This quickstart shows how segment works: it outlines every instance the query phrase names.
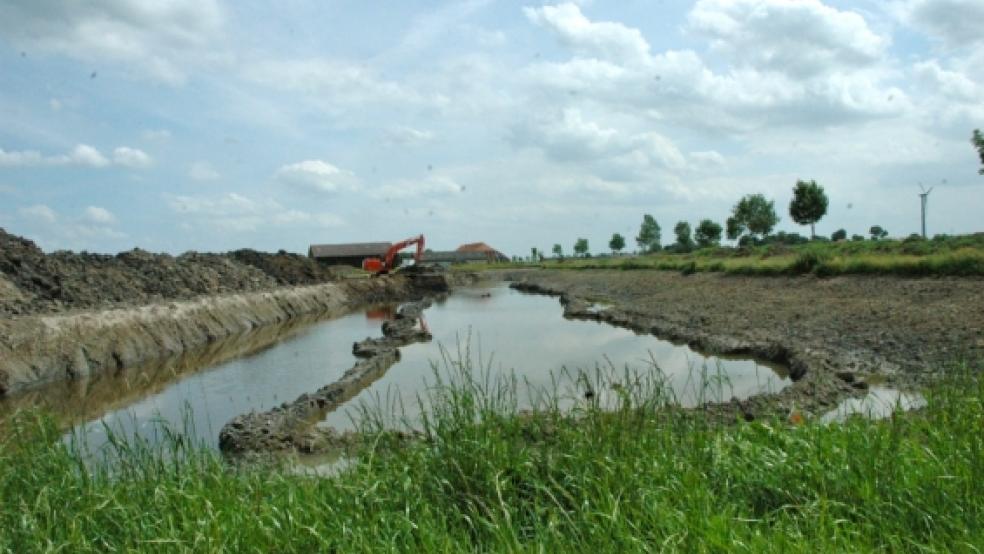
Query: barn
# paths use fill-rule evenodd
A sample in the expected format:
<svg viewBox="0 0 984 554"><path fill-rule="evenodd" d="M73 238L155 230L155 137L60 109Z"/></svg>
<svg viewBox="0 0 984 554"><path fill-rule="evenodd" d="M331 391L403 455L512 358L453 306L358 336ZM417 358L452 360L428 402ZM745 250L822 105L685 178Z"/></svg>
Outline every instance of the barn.
<svg viewBox="0 0 984 554"><path fill-rule="evenodd" d="M320 244L310 245L308 256L324 265L346 265L361 268L363 260L371 257L382 258L393 244L388 242L370 242L364 243Z"/></svg>

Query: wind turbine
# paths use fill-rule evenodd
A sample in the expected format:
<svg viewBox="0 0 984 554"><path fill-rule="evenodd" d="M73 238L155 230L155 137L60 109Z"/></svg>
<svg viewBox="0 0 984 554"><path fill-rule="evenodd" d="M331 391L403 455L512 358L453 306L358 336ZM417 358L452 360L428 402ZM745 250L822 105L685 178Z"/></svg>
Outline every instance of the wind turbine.
<svg viewBox="0 0 984 554"><path fill-rule="evenodd" d="M921 223L922 235L925 240L926 237L926 212L928 196L933 190L936 186L931 186L927 191L920 182L919 183L920 189L923 191L919 195L921 202Z"/></svg>

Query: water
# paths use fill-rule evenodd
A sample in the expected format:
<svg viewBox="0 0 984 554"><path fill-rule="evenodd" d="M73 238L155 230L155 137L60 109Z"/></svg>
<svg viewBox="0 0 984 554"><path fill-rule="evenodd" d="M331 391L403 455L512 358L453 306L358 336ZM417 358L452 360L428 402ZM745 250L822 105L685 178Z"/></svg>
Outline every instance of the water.
<svg viewBox="0 0 984 554"><path fill-rule="evenodd" d="M60 384L35 393L64 423L79 423L77 431L95 451L107 442L106 425L125 436L137 435L151 442L157 441L160 421L180 430L187 427L197 441L216 448L221 427L235 416L253 410L263 411L336 380L356 362L350 351L353 343L369 336L379 336L381 322L392 315L395 306L378 306L334 319L288 329L280 336L277 329L260 330L272 336L260 345L235 346L224 359L222 345L199 366L187 360L92 383ZM324 424L352 430L350 415L359 403L399 396L411 409L426 380L432 379L431 362L441 359L440 346L453 350L471 334L471 347L498 371L511 372L537 386L549 386L552 372L590 370L598 365L647 369L654 358L686 404L704 365L713 373L722 370L729 381L707 399L720 400L783 389L791 380L771 368L748 360L726 360L702 356L686 347L597 322L565 320L559 302L554 298L519 293L504 286L460 290L423 314L435 340L402 348L402 360L341 409L328 415Z"/></svg>
<svg viewBox="0 0 984 554"><path fill-rule="evenodd" d="M845 400L836 408L823 415L821 419L824 423L842 422L852 416L856 415L870 419L884 419L897 411L907 411L921 408L926 406L926 400L923 396L916 393L908 393L882 386L872 386L865 397L859 398L850 398Z"/></svg>
<svg viewBox="0 0 984 554"><path fill-rule="evenodd" d="M685 345L680 345L599 322L563 319L563 308L556 298L521 293L504 286L464 289L426 310L423 316L435 340L428 343L417 343L401 349L401 360L380 379L338 410L329 414L322 424L345 430L354 429L353 419L359 404L370 407L384 406L389 413L401 405L412 421L417 414L417 394L423 392L425 382L435 382L433 362L442 360L442 346L452 361L458 361L459 349L469 348L474 365L490 366L495 373L516 375L521 407L531 399L525 394L528 382L533 389L551 388L554 379L583 372L593 375L595 368L612 369L620 376L627 365L631 370L650 371L655 360L679 402L692 406L702 401L726 401L733 397L744 398L762 392L776 392L791 384L791 380L779 370L752 360L739 360L701 355ZM561 390L571 398L584 392L574 390L572 379L561 379L570 390ZM609 307L597 305L601 311ZM445 370L439 362L437 370Z"/></svg>

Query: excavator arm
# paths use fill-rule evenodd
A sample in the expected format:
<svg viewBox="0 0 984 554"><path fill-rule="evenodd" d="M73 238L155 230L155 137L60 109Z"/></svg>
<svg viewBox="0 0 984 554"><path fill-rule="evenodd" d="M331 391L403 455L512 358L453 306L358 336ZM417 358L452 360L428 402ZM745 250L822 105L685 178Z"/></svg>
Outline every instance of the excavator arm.
<svg viewBox="0 0 984 554"><path fill-rule="evenodd" d="M363 269L377 275L387 274L393 269L396 256L402 250L412 245L416 245L415 261L419 263L425 247L425 240L423 235L420 235L398 242L389 248L382 259L376 258L368 258L363 261Z"/></svg>

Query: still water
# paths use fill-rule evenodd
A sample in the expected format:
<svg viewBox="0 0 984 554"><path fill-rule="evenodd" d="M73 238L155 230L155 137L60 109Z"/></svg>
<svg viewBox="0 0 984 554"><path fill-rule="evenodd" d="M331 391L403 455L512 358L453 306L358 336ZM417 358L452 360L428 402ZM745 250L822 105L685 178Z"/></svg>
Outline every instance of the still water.
<svg viewBox="0 0 984 554"><path fill-rule="evenodd" d="M353 429L351 417L359 403L392 406L398 398L412 417L417 396L433 378L432 363L442 360L442 347L456 360L459 346L469 346L477 365L479 350L485 366L500 374L515 374L522 386L547 387L558 374L602 367L648 371L655 360L682 404L693 404L698 396L715 401L782 389L792 382L777 370L750 360L727 360L703 356L687 347L598 322L564 320L562 307L555 298L520 293L505 286L461 289L423 312L434 341L403 347L401 361L321 424ZM336 380L356 362L350 351L354 341L381 334L381 322L392 315L395 306L378 306L330 320L314 323L273 339L273 344L217 364L189 368L150 382L161 382L144 393L130 387L140 376L103 380L99 398L91 398L75 389L63 393L66 402L59 402L56 391L47 393L50 407L76 412L58 414L65 420L79 423L75 430L95 450L107 441L107 427L127 436L136 435L156 442L161 422L191 433L192 437L210 447L216 447L221 426L237 415L252 410L265 410ZM700 389L702 368L724 380L710 395ZM158 373L174 369L154 369Z"/></svg>

